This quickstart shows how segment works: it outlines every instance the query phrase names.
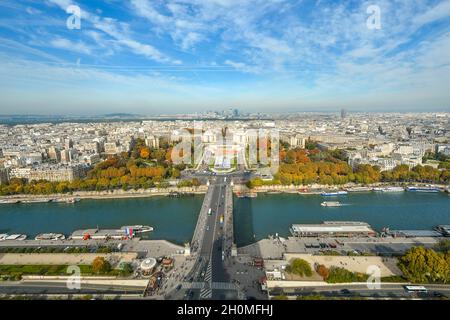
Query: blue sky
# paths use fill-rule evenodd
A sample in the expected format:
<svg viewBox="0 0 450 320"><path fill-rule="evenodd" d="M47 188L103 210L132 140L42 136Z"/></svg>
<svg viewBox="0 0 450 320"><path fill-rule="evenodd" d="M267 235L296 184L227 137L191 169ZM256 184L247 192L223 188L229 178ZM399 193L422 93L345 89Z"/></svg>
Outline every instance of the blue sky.
<svg viewBox="0 0 450 320"><path fill-rule="evenodd" d="M49 0L1 0L0 8L0 114L101 114L113 112L128 112L148 115L225 109L232 106L248 112L266 112L340 109L376 111L396 110L449 111L450 104L450 0L353 1L299 0L115 0L93 1ZM69 30L65 23L70 15L65 11L70 4L81 7L81 30ZM378 5L381 16L381 29L368 29L366 23L368 5Z"/></svg>

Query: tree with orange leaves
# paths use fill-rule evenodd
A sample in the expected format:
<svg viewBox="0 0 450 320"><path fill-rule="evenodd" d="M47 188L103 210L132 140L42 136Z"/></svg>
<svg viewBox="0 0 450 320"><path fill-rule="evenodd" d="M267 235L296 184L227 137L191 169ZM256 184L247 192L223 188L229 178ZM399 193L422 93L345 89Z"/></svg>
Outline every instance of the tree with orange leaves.
<svg viewBox="0 0 450 320"><path fill-rule="evenodd" d="M140 157L144 159L149 159L151 154L151 152L149 148L147 147L143 147L142 149L141 147L140 153Z"/></svg>

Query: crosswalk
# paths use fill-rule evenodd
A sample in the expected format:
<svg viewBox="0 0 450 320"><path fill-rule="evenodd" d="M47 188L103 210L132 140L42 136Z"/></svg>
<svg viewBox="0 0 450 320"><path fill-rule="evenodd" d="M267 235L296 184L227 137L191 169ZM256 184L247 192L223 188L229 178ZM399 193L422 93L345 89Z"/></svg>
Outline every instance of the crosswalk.
<svg viewBox="0 0 450 320"><path fill-rule="evenodd" d="M221 282L214 282L212 283L211 284L211 289L218 290L235 290L237 289L235 285L231 283Z"/></svg>
<svg viewBox="0 0 450 320"><path fill-rule="evenodd" d="M209 288L213 290L237 290L237 289L236 285L232 284L233 283L218 282L213 282L209 283L205 282L194 282L190 283L186 282L181 285L185 289L204 289Z"/></svg>
<svg viewBox="0 0 450 320"><path fill-rule="evenodd" d="M200 292L200 299L208 299L212 298L212 290L211 286L212 276L212 266L211 261L209 261L205 274L204 279L206 284L205 287L202 288Z"/></svg>

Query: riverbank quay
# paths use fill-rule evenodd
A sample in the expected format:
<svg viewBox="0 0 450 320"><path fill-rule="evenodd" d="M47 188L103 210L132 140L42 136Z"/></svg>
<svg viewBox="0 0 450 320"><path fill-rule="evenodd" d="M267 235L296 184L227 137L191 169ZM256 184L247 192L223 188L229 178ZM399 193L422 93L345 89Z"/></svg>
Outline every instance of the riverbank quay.
<svg viewBox="0 0 450 320"><path fill-rule="evenodd" d="M98 200L103 199L139 198L155 196L170 196L188 194L206 194L207 186L202 186L196 187L182 187L156 188L132 190L126 190L118 189L106 191L78 191L71 193L58 194L38 195L21 194L6 196L0 196L0 201L14 201L18 202L27 201L39 201L46 202L70 199L94 199Z"/></svg>
<svg viewBox="0 0 450 320"><path fill-rule="evenodd" d="M372 237L364 238L336 238L332 237L318 238L305 238L290 237L282 240L278 238L270 239L263 239L252 244L238 248L238 254L256 257L260 257L264 259L282 259L285 253L300 253L321 254L325 251L332 251L343 255L352 254L369 254L383 256L391 256L400 255L409 249L416 246L423 246L429 248L435 247L441 240L449 238L431 237L401 238L376 238ZM329 249L325 249L320 246L321 243L336 245L336 248Z"/></svg>
<svg viewBox="0 0 450 320"><path fill-rule="evenodd" d="M122 263L132 263L137 257L137 253L133 252L126 252L122 253L82 253L78 254L74 253L0 253L0 265L89 265L98 257L103 257L112 264L116 265Z"/></svg>
<svg viewBox="0 0 450 320"><path fill-rule="evenodd" d="M184 254L184 247L165 240L142 240L138 238L136 238L129 240L59 240L35 240L13 241L0 241L0 248L27 248L36 249L45 247L62 248L72 247L89 248L96 248L108 246L108 247L115 248L121 247L120 251L127 253L137 253L139 257L150 257L179 255ZM102 255L97 253L91 253L97 256ZM73 253L67 253L67 255L77 255ZM58 253L49 253L50 256Z"/></svg>
<svg viewBox="0 0 450 320"><path fill-rule="evenodd" d="M381 182L377 183L364 185L362 184L349 183L341 185L323 185L319 184L297 185L266 185L255 187L251 189L244 184L238 184L234 185L233 190L234 193L244 192L269 193L279 192L280 193L318 194L320 194L324 191L330 191L345 190L349 192L372 192L373 188L401 187L405 188L409 186L417 186L422 187L429 186L429 183L415 183L399 182L395 183L391 182ZM448 185L442 184L433 184L434 187L439 188L443 192L448 192Z"/></svg>

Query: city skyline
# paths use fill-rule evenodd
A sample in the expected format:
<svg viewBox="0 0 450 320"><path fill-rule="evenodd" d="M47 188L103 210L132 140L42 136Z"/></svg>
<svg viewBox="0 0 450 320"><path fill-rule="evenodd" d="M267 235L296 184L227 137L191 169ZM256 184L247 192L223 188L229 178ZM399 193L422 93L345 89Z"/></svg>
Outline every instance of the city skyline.
<svg viewBox="0 0 450 320"><path fill-rule="evenodd" d="M448 111L450 72L450 1L393 2L389 1L334 3L306 1L225 1L176 1L162 2L135 0L124 3L117 1L93 4L86 1L49 0L44 2L26 1L19 3L3 0L0 16L0 77L2 101L0 114L30 114L95 115L122 112L145 115L188 113L222 110L231 107L250 113L254 112L339 111L342 107L350 111ZM81 8L81 29L68 29L67 22L71 15L65 11L72 4ZM367 22L373 14L368 8L375 4L380 10L380 28L368 28Z"/></svg>

